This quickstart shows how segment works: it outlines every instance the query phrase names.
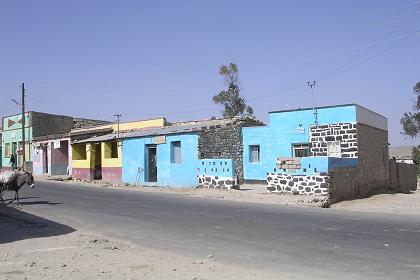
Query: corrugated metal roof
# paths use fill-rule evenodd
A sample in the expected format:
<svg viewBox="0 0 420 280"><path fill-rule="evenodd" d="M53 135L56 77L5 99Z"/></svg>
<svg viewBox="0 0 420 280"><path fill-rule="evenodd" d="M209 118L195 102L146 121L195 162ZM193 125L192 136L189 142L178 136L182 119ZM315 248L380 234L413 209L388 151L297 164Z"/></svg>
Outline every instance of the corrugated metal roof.
<svg viewBox="0 0 420 280"><path fill-rule="evenodd" d="M241 119L242 118L235 118L231 119L225 119L209 120L193 122L189 122L188 124L175 124L168 126L160 128L148 129L141 129L133 131L125 132L120 132L120 139L128 138L132 138L154 136L174 134L185 133L190 133L197 132L202 130L214 128L218 127L224 127ZM117 133L112 133L101 136L93 137L86 139L78 141L74 141L74 143L78 143L97 142L107 141L117 139Z"/></svg>

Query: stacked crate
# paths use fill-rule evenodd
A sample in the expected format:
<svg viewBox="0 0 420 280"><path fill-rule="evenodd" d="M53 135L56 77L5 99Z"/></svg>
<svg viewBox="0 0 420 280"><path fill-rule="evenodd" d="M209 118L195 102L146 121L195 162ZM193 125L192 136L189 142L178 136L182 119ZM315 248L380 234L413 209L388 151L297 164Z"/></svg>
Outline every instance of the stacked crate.
<svg viewBox="0 0 420 280"><path fill-rule="evenodd" d="M278 157L276 163L277 168L278 168L283 171L287 171L291 173L295 173L297 169L298 170L301 169L301 158L297 157Z"/></svg>

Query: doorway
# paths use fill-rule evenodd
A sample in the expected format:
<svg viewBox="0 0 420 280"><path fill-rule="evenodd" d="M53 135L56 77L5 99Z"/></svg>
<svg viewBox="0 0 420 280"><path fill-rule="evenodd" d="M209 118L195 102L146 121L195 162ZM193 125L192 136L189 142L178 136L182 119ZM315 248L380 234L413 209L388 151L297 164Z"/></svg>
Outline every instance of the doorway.
<svg viewBox="0 0 420 280"><path fill-rule="evenodd" d="M43 173L47 173L49 172L48 165L48 147L47 143L44 147L43 145Z"/></svg>
<svg viewBox="0 0 420 280"><path fill-rule="evenodd" d="M12 147L11 154L14 156L15 162L14 166L12 166L13 169L18 167L19 166L18 163L17 147L17 143L16 142L12 142Z"/></svg>
<svg viewBox="0 0 420 280"><path fill-rule="evenodd" d="M102 157L101 148L101 144L99 143L100 144L95 144L95 160L94 179L96 180L101 180L102 178Z"/></svg>
<svg viewBox="0 0 420 280"><path fill-rule="evenodd" d="M147 147L147 181L150 182L157 182L157 149L155 145L152 145Z"/></svg>

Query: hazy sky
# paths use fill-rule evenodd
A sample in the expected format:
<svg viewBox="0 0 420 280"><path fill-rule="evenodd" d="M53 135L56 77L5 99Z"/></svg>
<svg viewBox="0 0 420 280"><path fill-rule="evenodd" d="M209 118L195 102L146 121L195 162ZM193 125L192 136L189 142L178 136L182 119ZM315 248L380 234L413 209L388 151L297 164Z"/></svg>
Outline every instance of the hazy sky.
<svg viewBox="0 0 420 280"><path fill-rule="evenodd" d="M26 83L28 108L32 110L76 116L113 120L114 113L121 113L125 121L164 116L170 121L202 119L220 115L221 107L211 103L212 96L224 88L223 80L218 74L218 66L232 62L238 63L243 94L259 119L266 121L269 111L312 106L312 99L306 81L319 80L315 92L317 105L328 105L348 103L358 103L389 118L391 145L420 144L420 139L409 140L402 136L399 121L404 112L411 110L414 97L412 87L420 78L420 10L402 24L399 24L420 6L417 0L287 1L96 1L34 1L0 0L0 116L17 113L20 109L8 99L19 98L20 82ZM339 67L338 75L327 75Z"/></svg>

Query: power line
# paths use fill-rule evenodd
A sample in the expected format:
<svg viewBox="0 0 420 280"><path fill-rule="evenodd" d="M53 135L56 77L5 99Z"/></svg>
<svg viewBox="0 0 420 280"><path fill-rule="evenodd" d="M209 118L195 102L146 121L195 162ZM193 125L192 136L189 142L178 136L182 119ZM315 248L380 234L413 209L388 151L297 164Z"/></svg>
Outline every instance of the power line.
<svg viewBox="0 0 420 280"><path fill-rule="evenodd" d="M388 51L397 46L403 42L409 39L413 36L420 32L420 28L418 29L404 37L388 47L379 52L375 54L370 56L356 64L350 66L334 74L333 76L329 77L329 79L333 78L354 68L365 63L378 56Z"/></svg>
<svg viewBox="0 0 420 280"><path fill-rule="evenodd" d="M117 113L113 115L115 116L114 117L118 118L117 119L117 138L118 140L120 139L119 135L120 137L120 116L121 118L122 114Z"/></svg>
<svg viewBox="0 0 420 280"><path fill-rule="evenodd" d="M326 79L331 76L335 77L337 72L339 73L343 73L342 70L351 65L355 62L374 49L389 37L397 30L402 26L413 16L420 10L420 4L416 9L407 16L393 28L390 31L385 34L377 41L365 50L355 57L349 62L329 72L323 76L318 79L317 80L317 81L321 81Z"/></svg>

